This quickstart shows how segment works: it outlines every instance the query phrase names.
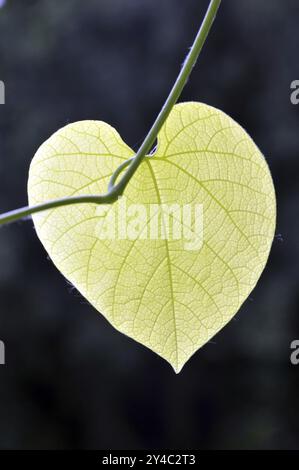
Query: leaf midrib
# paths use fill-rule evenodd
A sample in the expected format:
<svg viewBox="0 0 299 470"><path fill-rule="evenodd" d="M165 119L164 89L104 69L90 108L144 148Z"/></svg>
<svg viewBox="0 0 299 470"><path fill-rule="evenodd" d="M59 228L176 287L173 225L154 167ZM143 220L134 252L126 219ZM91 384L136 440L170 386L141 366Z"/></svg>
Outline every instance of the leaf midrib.
<svg viewBox="0 0 299 470"><path fill-rule="evenodd" d="M177 328L176 315L175 313L174 296L172 280L172 273L170 257L169 246L166 236L164 240L165 242L166 253L168 268L170 288L171 300L173 315L174 330L176 347L176 369L179 365L178 356L178 347ZM160 192L154 172L150 163L147 158L145 161L148 166L153 182L158 201L159 205L161 205L161 197ZM164 229L165 231L165 226L164 215L162 212L162 217Z"/></svg>

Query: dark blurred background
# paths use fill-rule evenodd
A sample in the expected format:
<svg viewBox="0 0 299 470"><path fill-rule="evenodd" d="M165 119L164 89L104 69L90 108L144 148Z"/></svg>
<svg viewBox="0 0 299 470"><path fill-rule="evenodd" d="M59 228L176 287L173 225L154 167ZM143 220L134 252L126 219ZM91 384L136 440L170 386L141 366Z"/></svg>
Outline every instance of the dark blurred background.
<svg viewBox="0 0 299 470"><path fill-rule="evenodd" d="M272 170L278 196L278 226L270 260L260 282L235 319L193 357L177 377L169 365L150 351L114 330L65 280L48 259L29 221L0 229L0 338L6 345L6 366L0 366L0 449L299 449L299 367L290 364L290 342L299 338L298 243L299 106L290 103L290 83L299 77L299 0L224 0L212 32L181 100L201 100L222 109L245 127L265 154ZM6 83L6 104L0 107L0 208L1 212L27 204L26 185L29 164L38 146L57 129L69 122L85 119L105 120L117 128L126 142L137 149L159 110L179 70L208 4L208 0L7 0L0 10L0 79Z"/></svg>

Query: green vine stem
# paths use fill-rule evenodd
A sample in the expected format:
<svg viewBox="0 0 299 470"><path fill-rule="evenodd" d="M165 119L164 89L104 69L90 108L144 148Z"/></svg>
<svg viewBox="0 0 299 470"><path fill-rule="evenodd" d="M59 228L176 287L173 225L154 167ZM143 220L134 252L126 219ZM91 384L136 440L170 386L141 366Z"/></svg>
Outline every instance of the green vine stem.
<svg viewBox="0 0 299 470"><path fill-rule="evenodd" d="M196 63L213 23L222 0L211 0L206 15L198 32L189 53L186 58L183 66L173 86L167 99L149 132L135 156L125 162L115 171L110 180L107 193L100 195L82 195L74 197L69 197L57 199L33 206L29 206L17 209L0 215L0 225L7 224L21 219L35 213L68 205L88 203L101 204L110 204L116 201L123 193L126 187L145 157L150 152L161 129L176 102L177 102ZM116 180L125 168L127 169L117 184Z"/></svg>

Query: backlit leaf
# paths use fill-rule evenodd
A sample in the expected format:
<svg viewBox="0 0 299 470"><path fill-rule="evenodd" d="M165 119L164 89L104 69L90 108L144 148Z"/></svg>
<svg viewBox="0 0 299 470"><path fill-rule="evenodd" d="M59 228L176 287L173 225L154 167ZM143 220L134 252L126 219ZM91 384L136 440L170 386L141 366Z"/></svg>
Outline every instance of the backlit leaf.
<svg viewBox="0 0 299 470"><path fill-rule="evenodd" d="M138 228L140 235L138 239L129 239L124 236L113 239L103 239L101 230L103 217L101 206L86 204L63 207L38 214L33 217L38 236L56 266L93 306L106 317L115 328L151 349L164 358L179 372L191 355L214 336L236 313L256 284L266 264L274 234L276 211L274 190L270 173L264 157L248 135L236 122L219 110L200 103L184 103L175 106L160 133L155 154L145 159L129 184L122 199L108 208L108 214L123 208L120 204L141 204L147 209L152 204L203 205L203 237L201 247L189 250L184 239L145 239L150 220ZM28 187L30 205L70 195L106 193L110 176L123 161L135 155L115 130L104 122L94 121L82 121L67 126L55 133L40 147L31 164ZM194 220L188 227L195 231ZM161 219L165 229L166 221L164 215Z"/></svg>

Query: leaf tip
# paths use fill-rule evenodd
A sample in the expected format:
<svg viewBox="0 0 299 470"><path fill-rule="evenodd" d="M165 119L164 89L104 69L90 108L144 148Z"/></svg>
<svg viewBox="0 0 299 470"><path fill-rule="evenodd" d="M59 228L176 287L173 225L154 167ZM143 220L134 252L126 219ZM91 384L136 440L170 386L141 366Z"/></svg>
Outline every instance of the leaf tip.
<svg viewBox="0 0 299 470"><path fill-rule="evenodd" d="M178 375L181 371L185 364L186 363L181 364L175 363L177 364L172 364L171 362L171 365L176 375Z"/></svg>

